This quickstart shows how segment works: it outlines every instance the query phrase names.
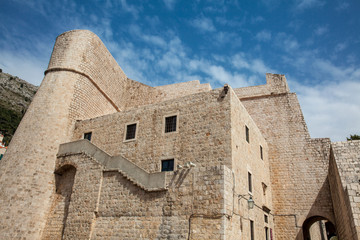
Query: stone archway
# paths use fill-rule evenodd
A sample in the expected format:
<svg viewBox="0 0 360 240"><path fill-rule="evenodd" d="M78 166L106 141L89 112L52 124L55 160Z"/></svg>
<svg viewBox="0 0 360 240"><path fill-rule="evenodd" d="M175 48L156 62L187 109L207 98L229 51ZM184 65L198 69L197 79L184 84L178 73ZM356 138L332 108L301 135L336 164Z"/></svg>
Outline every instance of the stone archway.
<svg viewBox="0 0 360 240"><path fill-rule="evenodd" d="M305 220L302 227L303 233L303 239L306 240L330 240L332 236L337 236L336 228L334 224L326 218L321 216L314 216Z"/></svg>

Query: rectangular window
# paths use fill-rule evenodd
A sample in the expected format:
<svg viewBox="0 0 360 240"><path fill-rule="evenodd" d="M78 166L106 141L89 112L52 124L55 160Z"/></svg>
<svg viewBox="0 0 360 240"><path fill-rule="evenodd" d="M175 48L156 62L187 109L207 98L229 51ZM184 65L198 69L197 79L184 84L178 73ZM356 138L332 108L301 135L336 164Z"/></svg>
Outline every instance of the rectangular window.
<svg viewBox="0 0 360 240"><path fill-rule="evenodd" d="M126 135L125 140L128 140L135 139L136 133L136 128L137 124L135 122L134 124L130 124L126 126Z"/></svg>
<svg viewBox="0 0 360 240"><path fill-rule="evenodd" d="M268 235L269 237L268 231L269 233L268 228L269 227L265 227L265 239L268 240L269 239Z"/></svg>
<svg viewBox="0 0 360 240"><path fill-rule="evenodd" d="M250 221L250 239L253 240L254 240L254 223L251 219Z"/></svg>
<svg viewBox="0 0 360 240"><path fill-rule="evenodd" d="M161 169L162 173L164 171L173 171L174 169L174 159L169 159L167 160L162 160L161 165Z"/></svg>
<svg viewBox="0 0 360 240"><path fill-rule="evenodd" d="M249 171L248 173L248 184L249 192L252 193L252 175Z"/></svg>
<svg viewBox="0 0 360 240"><path fill-rule="evenodd" d="M171 132L175 132L177 127L177 117L176 115L174 116L170 116L165 118L165 133Z"/></svg>
<svg viewBox="0 0 360 240"><path fill-rule="evenodd" d="M260 156L263 161L263 149L261 145L260 146Z"/></svg>
<svg viewBox="0 0 360 240"><path fill-rule="evenodd" d="M249 144L249 129L245 124L246 141L248 142Z"/></svg>
<svg viewBox="0 0 360 240"><path fill-rule="evenodd" d="M90 141L91 141L92 133L93 132L87 132L89 133L84 133L84 139L86 139Z"/></svg>
<svg viewBox="0 0 360 240"><path fill-rule="evenodd" d="M264 215L264 219L265 223L268 223L268 216L266 215Z"/></svg>

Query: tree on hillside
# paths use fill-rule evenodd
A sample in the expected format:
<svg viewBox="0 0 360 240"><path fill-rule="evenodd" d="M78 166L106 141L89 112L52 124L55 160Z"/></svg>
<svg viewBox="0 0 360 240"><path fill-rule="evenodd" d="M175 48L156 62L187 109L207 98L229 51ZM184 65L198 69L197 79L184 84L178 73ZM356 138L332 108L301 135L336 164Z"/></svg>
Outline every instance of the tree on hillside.
<svg viewBox="0 0 360 240"><path fill-rule="evenodd" d="M360 136L356 134L352 135L350 133L350 138L347 138L347 141L354 140L360 140Z"/></svg>

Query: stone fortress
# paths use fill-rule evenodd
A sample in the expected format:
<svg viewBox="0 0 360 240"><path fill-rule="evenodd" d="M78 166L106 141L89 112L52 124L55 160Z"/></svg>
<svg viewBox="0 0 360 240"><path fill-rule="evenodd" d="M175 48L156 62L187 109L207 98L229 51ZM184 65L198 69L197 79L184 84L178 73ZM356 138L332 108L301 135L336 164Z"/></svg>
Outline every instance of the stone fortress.
<svg viewBox="0 0 360 240"><path fill-rule="evenodd" d="M309 239L314 229L322 230L319 239L327 239L336 234L339 239L360 239L360 141L330 143L330 139L312 139L309 135L295 92L291 94L284 75L266 74L266 85L233 89L227 85L218 89L211 89L210 85L196 81L156 87L151 87L132 80L127 77L98 37L90 31L76 30L62 34L57 38L44 80L18 128L0 164L0 239L252 239Z"/></svg>

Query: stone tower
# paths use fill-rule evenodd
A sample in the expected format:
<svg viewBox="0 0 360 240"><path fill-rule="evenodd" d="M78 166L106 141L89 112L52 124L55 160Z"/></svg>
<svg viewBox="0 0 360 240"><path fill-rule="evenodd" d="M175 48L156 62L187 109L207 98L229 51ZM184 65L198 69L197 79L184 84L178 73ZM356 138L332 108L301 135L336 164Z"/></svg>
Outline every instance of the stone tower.
<svg viewBox="0 0 360 240"><path fill-rule="evenodd" d="M71 140L75 120L90 118L119 111L122 107L123 100L127 82L126 76L98 37L90 31L76 30L62 34L57 38L48 68L45 72L44 80L19 126L0 165L0 210L2 214L0 226L0 235L7 239L18 238L25 235L29 239L39 239L46 220L45 216L49 209L51 201L51 195L54 190L54 172L56 156L60 144Z"/></svg>

